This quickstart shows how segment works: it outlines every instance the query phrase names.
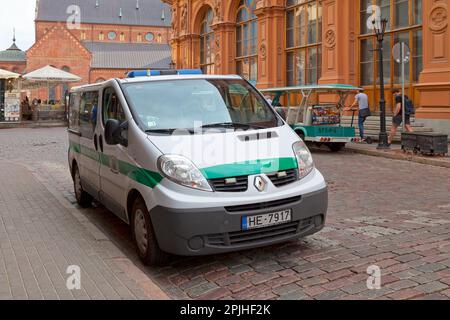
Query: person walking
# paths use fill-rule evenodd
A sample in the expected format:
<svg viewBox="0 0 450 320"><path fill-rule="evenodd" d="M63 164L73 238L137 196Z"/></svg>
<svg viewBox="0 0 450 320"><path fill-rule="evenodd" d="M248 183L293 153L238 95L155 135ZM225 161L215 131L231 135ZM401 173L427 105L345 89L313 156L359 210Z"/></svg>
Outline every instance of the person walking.
<svg viewBox="0 0 450 320"><path fill-rule="evenodd" d="M353 104L348 108L352 111L356 111L355 110L356 105L358 105L358 123L360 134L361 140L366 141L364 124L366 120L371 114L368 102L368 98L367 94L364 93L364 89L360 89L356 95Z"/></svg>
<svg viewBox="0 0 450 320"><path fill-rule="evenodd" d="M393 121L390 133L388 140L388 144L391 145L395 136L397 132L398 127L403 124L403 118L402 95L399 89L393 89L392 91L395 103ZM410 117L413 109L412 105L412 101L409 100L408 96L405 95L405 127L408 132L413 132L411 125Z"/></svg>

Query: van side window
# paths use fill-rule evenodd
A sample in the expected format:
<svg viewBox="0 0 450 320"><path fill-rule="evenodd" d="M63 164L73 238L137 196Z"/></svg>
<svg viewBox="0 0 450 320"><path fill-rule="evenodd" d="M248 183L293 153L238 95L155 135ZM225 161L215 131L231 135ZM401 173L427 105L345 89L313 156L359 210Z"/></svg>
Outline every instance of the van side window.
<svg viewBox="0 0 450 320"><path fill-rule="evenodd" d="M93 137L97 121L98 99L99 95L97 91L90 92L86 92L82 93L81 97L80 110L80 131L83 137L90 139L94 138Z"/></svg>
<svg viewBox="0 0 450 320"><path fill-rule="evenodd" d="M105 88L103 96L103 124L106 125L106 122L110 119L115 119L121 122L127 121L121 104L114 88Z"/></svg>
<svg viewBox="0 0 450 320"><path fill-rule="evenodd" d="M80 125L80 99L81 97L79 93L72 93L70 94L69 107L69 129L76 131L79 131Z"/></svg>

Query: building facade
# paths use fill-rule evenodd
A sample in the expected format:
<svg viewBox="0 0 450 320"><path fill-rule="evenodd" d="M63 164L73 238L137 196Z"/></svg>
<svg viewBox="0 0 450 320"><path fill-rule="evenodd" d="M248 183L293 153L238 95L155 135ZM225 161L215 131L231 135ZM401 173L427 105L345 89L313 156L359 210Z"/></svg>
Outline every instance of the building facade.
<svg viewBox="0 0 450 320"><path fill-rule="evenodd" d="M261 88L312 84L345 83L364 87L369 96L372 111L377 112L379 100L378 59L372 25L374 18L379 16L389 19L384 44L384 57L383 61L388 111L392 111L393 101L390 90L401 86L400 67L394 60L391 53L394 45L399 42L406 42L411 50L411 59L406 71L406 86L408 95L412 97L417 109L416 117L433 127L450 133L450 46L448 18L448 0L225 0L163 0L172 6L173 16L173 35L172 44L173 56L178 67L187 68L201 68L208 73L237 73L253 81Z"/></svg>
<svg viewBox="0 0 450 320"><path fill-rule="evenodd" d="M76 85L99 82L115 77L123 77L129 71L135 69L147 69L151 68L166 69L171 67L171 51L169 43L171 36L171 18L170 7L159 0L36 0L35 34L36 40L34 44L26 53L26 67L23 71L29 72L48 65L67 71L81 77L83 81L71 85ZM69 86L60 86L50 88L50 96L47 98L47 89L33 90L30 98L37 97L41 99L60 100L64 95Z"/></svg>

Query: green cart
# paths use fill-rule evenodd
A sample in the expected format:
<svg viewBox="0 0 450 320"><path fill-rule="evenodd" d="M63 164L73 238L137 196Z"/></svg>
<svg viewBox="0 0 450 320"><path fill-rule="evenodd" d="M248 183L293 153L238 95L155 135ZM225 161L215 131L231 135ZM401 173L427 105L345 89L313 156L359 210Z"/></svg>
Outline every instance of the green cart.
<svg viewBox="0 0 450 320"><path fill-rule="evenodd" d="M321 145L327 145L331 151L336 152L340 151L348 142L359 142L360 138L356 137L356 132L352 122L351 127L341 125L341 120L347 98L351 93L355 93L362 88L349 85L336 84L323 85L300 86L265 89L259 90L265 95L269 94L274 95L272 104L279 110L282 109L288 123L298 134L304 141ZM311 101L313 96L317 97L322 94L331 94L339 96L338 103L322 103ZM290 102L292 95L301 95L301 102L299 106L281 106L280 102L282 97L286 96L285 101Z"/></svg>

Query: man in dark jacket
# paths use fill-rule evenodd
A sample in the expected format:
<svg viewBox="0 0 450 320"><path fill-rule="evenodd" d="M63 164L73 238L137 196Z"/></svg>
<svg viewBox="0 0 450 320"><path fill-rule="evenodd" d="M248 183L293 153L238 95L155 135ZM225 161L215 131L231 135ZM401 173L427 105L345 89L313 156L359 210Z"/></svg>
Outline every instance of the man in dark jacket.
<svg viewBox="0 0 450 320"><path fill-rule="evenodd" d="M395 103L394 113L392 126L388 141L389 144L391 144L397 132L398 127L403 123L403 120L402 95L399 89L393 89L393 91L392 91ZM409 132L413 132L413 130L411 126L410 116L411 116L409 113L405 112L405 126L407 131ZM409 97L405 96L405 101L407 101Z"/></svg>

